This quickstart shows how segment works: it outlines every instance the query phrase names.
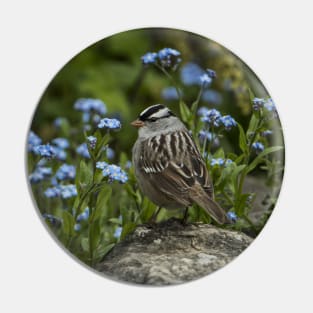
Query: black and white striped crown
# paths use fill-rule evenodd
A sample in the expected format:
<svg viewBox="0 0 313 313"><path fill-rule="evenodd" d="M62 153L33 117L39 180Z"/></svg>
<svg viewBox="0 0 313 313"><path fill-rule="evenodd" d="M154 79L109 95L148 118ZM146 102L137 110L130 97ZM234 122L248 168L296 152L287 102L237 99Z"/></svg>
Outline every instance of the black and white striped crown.
<svg viewBox="0 0 313 313"><path fill-rule="evenodd" d="M157 104L149 107L142 111L139 116L139 120L144 121L155 121L159 119L166 118L174 115L169 108L161 104Z"/></svg>

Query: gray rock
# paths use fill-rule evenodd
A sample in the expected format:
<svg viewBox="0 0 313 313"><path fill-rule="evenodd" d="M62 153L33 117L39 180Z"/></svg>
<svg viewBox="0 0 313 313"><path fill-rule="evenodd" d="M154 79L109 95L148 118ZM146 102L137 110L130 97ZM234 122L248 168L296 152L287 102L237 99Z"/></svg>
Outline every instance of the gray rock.
<svg viewBox="0 0 313 313"><path fill-rule="evenodd" d="M157 224L152 227L143 225L137 227L134 232L130 234L122 241L115 246L105 257L101 263L97 265L97 270L115 279L126 282L150 285L166 285L177 284L193 280L202 277L223 267L241 253L252 242L251 238L244 234L239 232L218 228L213 225L198 223L183 225L178 221L173 218L168 221Z"/></svg>

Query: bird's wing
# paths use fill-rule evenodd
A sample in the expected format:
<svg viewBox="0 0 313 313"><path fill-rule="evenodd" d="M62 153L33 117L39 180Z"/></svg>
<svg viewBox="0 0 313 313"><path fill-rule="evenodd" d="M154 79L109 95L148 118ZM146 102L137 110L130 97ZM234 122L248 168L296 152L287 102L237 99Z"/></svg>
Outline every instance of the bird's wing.
<svg viewBox="0 0 313 313"><path fill-rule="evenodd" d="M139 162L139 168L144 176L151 181L154 187L176 201L186 206L193 202L195 202L205 209L217 222L222 224L226 222L227 218L223 209L216 203L212 200L213 194L213 187L204 161L195 143L187 131L182 131L163 134L150 138L143 142L141 146Z"/></svg>
<svg viewBox="0 0 313 313"><path fill-rule="evenodd" d="M174 132L153 137L148 139L142 143L140 152L139 167L143 174L149 176L158 182L158 186L164 193L180 196L187 196L191 188L197 183L202 187L210 198L213 194L213 188L204 161L199 152L194 142L186 130L180 132Z"/></svg>

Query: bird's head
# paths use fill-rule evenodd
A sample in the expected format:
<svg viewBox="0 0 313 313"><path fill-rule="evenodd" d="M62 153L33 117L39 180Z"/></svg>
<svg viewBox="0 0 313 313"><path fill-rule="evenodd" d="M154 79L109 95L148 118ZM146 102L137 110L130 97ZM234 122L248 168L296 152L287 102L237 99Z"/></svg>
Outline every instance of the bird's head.
<svg viewBox="0 0 313 313"><path fill-rule="evenodd" d="M170 109L165 106L161 104L156 104L149 107L142 111L136 120L131 123L132 126L139 128L139 136L144 137L148 137L151 135L156 135L160 133L169 132L175 130L180 129L184 126L176 116Z"/></svg>

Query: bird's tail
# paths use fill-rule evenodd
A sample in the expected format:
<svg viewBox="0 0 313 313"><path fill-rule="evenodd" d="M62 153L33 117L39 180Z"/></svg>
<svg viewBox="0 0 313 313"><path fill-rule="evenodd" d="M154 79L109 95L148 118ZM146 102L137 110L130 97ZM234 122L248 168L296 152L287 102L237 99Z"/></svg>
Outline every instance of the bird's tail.
<svg viewBox="0 0 313 313"><path fill-rule="evenodd" d="M192 197L195 202L201 207L205 209L210 216L218 223L221 224L225 224L230 222L225 211L220 207L218 203L211 199L205 194L203 192L203 194Z"/></svg>

